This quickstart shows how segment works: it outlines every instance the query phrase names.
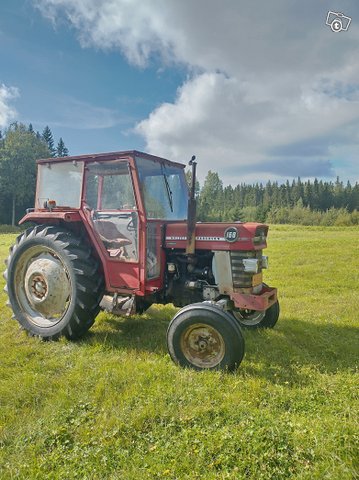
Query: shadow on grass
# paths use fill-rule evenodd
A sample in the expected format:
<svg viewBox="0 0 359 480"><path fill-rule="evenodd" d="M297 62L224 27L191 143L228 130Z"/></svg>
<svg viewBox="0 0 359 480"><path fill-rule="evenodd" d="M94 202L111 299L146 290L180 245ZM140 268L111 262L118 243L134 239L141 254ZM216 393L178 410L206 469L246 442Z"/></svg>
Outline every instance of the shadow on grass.
<svg viewBox="0 0 359 480"><path fill-rule="evenodd" d="M276 383L308 383L314 371L321 373L334 373L354 370L357 363L357 346L359 342L359 329L331 323L317 324L299 319L287 319L283 316L273 330L267 330L243 331L246 343L246 353L239 372L256 377L261 377ZM152 352L156 354L163 354L167 353L166 332L169 322L177 309L167 307L161 310L151 309L144 314L128 318L119 318L109 315L103 314L96 328L81 341L88 344L104 345L114 349L127 349Z"/></svg>
<svg viewBox="0 0 359 480"><path fill-rule="evenodd" d="M167 307L158 311L150 308L147 312L141 315L136 315L132 317L117 317L109 314L103 313L99 321L95 325L94 329L88 332L82 341L86 343L99 345L103 344L107 347L122 349L127 349L152 352L159 354L164 354L167 352L166 335L167 328L171 319L177 310L173 307Z"/></svg>

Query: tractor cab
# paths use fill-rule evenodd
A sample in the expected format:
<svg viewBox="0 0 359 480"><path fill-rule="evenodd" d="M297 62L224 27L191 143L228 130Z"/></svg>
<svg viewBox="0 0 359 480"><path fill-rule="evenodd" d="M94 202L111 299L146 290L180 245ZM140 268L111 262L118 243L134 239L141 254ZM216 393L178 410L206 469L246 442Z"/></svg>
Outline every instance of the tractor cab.
<svg viewBox="0 0 359 480"><path fill-rule="evenodd" d="M111 154L101 154L88 157L76 157L39 161L35 211L28 214L23 220L24 221L51 210L52 215L57 213L66 218L65 212L78 212L89 235L95 243L103 264L108 290L139 291L143 295L158 289L162 263L160 244L163 225L169 222L185 222L187 216L188 190L183 165L139 152L122 152Z"/></svg>

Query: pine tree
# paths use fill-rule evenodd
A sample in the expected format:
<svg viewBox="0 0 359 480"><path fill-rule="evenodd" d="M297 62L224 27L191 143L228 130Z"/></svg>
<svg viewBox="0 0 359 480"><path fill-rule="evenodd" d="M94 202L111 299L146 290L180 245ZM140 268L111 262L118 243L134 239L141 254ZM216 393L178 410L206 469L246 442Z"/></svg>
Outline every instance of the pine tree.
<svg viewBox="0 0 359 480"><path fill-rule="evenodd" d="M56 150L54 146L54 142L53 135L50 128L47 126L46 126L43 131L42 136L43 139L50 152L52 157L55 157L56 153Z"/></svg>
<svg viewBox="0 0 359 480"><path fill-rule="evenodd" d="M28 132L34 134L34 131L32 123L29 123L28 130Z"/></svg>
<svg viewBox="0 0 359 480"><path fill-rule="evenodd" d="M309 180L304 184L304 204L305 206L310 208L313 209L314 196L313 193L313 187Z"/></svg>
<svg viewBox="0 0 359 480"><path fill-rule="evenodd" d="M67 157L69 153L69 152L63 141L62 137L60 137L56 150L56 156L59 157Z"/></svg>

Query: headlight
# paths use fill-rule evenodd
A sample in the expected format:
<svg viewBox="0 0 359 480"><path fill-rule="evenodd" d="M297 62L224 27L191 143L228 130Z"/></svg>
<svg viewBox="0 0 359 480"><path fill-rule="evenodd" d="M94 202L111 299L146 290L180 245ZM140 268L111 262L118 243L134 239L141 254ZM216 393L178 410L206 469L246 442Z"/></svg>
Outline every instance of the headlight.
<svg viewBox="0 0 359 480"><path fill-rule="evenodd" d="M258 271L258 259L243 259L244 271L246 272L253 273L257 273Z"/></svg>

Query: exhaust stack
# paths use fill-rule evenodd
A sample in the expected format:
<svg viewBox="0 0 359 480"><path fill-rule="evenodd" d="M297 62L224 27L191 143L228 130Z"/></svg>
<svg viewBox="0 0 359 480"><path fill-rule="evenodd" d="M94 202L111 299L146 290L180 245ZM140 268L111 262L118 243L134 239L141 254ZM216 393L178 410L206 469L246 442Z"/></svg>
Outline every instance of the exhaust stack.
<svg viewBox="0 0 359 480"><path fill-rule="evenodd" d="M197 156L193 155L189 163L192 168L192 175L190 192L190 196L188 202L187 228L187 237L186 254L191 255L195 254L195 237L196 215L196 201L195 196L196 174L196 167L197 163L195 160Z"/></svg>

